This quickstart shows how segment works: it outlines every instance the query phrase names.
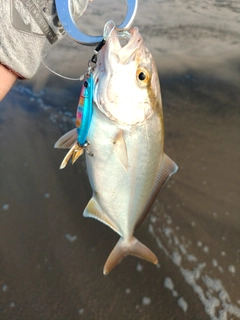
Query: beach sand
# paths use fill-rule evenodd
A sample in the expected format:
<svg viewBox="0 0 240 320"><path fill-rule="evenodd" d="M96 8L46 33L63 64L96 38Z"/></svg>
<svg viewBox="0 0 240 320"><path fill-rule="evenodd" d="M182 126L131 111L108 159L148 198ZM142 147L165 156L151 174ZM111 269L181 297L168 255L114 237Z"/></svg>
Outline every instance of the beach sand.
<svg viewBox="0 0 240 320"><path fill-rule="evenodd" d="M239 257L240 253L239 240L239 132L240 120L238 107L239 89L216 80L203 78L196 75L184 74L177 77L161 78L165 117L166 142L165 151L179 164L179 169L159 195L150 215L136 233L137 237L156 253L160 264L158 268L134 257L128 257L105 278L102 274L103 264L118 238L114 232L95 220L82 218L83 210L91 194L83 158L63 170L58 169L65 151L53 149L54 143L63 132L72 127L72 118L58 114L58 121L53 116L55 108L43 104L45 94L40 98L30 91L24 93L20 82L1 105L0 141L1 151L0 173L1 215L0 233L1 245L0 277L1 319L79 319L79 314L85 319L193 319L197 312L199 319L208 319L207 313L215 314L214 303L219 302L216 307L223 312L229 309L229 315L239 314L239 292L240 278ZM187 304L178 305L182 297ZM54 92L49 89L48 96L54 96ZM229 99L230 92L235 99ZM58 127L64 123L64 128Z"/></svg>
<svg viewBox="0 0 240 320"><path fill-rule="evenodd" d="M240 193L239 189L240 181L240 114L239 110L240 96L239 67L235 50L216 56L215 64L205 65L206 57L203 53L190 59L179 49L170 56L154 48L153 36L148 38L146 19L147 13L144 21L138 17L138 25L145 24L145 38L152 48L159 69L165 121L165 152L179 165L179 170L168 182L157 198L150 213L136 233L136 237L154 251L160 261L157 267L135 257L127 257L107 276L103 276L102 271L105 261L118 239L118 235L106 226L93 219L83 218L82 213L91 195L83 156L73 166L69 164L63 171L58 168L66 152L53 148L55 141L64 133L74 127L74 118L80 87L79 83L63 80L51 75L41 67L38 75L31 81L19 81L0 105L0 320L64 320L68 319L105 320L145 320L240 319ZM226 47L236 35L229 28L228 35L224 39ZM164 16L167 20L171 12L167 3L162 2ZM166 36L166 48L171 51L170 47L172 32ZM60 70L74 76L74 71L60 65ZM78 66L80 72L84 71L85 63L82 59ZM215 21L216 25L220 10L216 10ZM185 2L177 1L175 5L184 10L180 5ZM74 50L73 59L77 59Z"/></svg>

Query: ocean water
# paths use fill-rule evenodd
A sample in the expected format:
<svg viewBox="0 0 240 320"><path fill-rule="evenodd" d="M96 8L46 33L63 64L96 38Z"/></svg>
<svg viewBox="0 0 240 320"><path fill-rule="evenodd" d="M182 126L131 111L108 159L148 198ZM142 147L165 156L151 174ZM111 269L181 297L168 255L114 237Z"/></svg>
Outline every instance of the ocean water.
<svg viewBox="0 0 240 320"><path fill-rule="evenodd" d="M80 158L74 166L69 165L60 172L58 168L66 151L53 149L54 142L64 133L74 127L75 113L81 83L58 78L41 66L37 75L31 81L19 82L0 105L0 319L52 319L88 319L106 320L118 319L145 320L172 319L227 320L240 319L240 148L240 88L239 47L240 3L236 1L149 1L139 1L139 7L135 22L152 52L158 68L163 101L165 128L165 152L179 165L179 170L168 182L157 198L148 216L135 235L156 253L160 263L155 266L134 257L127 257L106 278L102 274L103 264L118 238L114 232L95 220L82 218L82 212L91 195L84 159ZM93 48L80 46L66 38L45 61L48 66L64 75L77 77L83 73ZM125 3L94 0L78 24L82 30L91 34L100 34L104 23L110 19L120 23L124 17Z"/></svg>

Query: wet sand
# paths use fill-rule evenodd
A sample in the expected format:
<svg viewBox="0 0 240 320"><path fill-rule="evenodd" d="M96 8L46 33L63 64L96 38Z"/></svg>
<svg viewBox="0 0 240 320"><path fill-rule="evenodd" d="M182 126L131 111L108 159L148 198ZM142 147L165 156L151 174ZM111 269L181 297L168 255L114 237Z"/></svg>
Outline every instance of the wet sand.
<svg viewBox="0 0 240 320"><path fill-rule="evenodd" d="M179 169L159 195L150 215L136 233L137 237L153 250L159 258L158 267L133 257L126 258L106 277L102 275L103 264L119 236L96 220L81 217L83 210L91 194L83 157L74 166L68 165L65 170L59 171L58 167L65 152L53 149L53 144L61 134L72 127L70 114L60 116L65 128L59 128L59 112L54 104L50 107L43 103L46 93L34 93L30 90L24 93L20 83L1 104L0 142L1 153L0 168L0 216L1 220L0 229L0 305L1 319L205 319L236 319L240 318L239 274L240 270L239 221L239 176L240 139L239 134L240 118L238 104L240 100L239 89L215 79L204 78L195 74L186 73L175 77L161 77L165 118L166 142L165 151L179 164ZM54 95L53 89L48 89L48 99Z"/></svg>
<svg viewBox="0 0 240 320"><path fill-rule="evenodd" d="M208 319L219 320L240 319L240 172L239 168L240 152L240 89L238 25L239 5L235 3L215 2L177 1L173 2L148 0L148 8L140 6L136 22L153 54L160 74L165 123L165 152L179 165L179 170L169 181L159 195L149 215L136 233L137 238L149 247L157 256L160 262L157 267L134 257L127 257L107 276L103 276L102 271L105 261L118 239L118 235L104 225L93 219L82 218L82 213L91 195L84 158L80 158L74 166L68 165L63 171L58 169L66 151L53 149L54 143L61 135L74 126L74 119L80 84L51 76L42 66L37 76L31 81L18 83L0 105L0 320L64 320L68 319L105 320L156 320ZM92 48L84 48L64 42L58 55L51 56L46 60L53 69L71 76L82 74ZM100 23L107 20L107 12L96 11L93 6L89 13ZM95 30L93 25L90 34Z"/></svg>

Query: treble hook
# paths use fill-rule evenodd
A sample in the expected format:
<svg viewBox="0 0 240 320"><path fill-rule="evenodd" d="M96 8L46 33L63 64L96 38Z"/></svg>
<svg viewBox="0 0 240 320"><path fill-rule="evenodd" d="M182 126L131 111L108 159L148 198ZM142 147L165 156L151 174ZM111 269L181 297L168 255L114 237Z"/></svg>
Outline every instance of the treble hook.
<svg viewBox="0 0 240 320"><path fill-rule="evenodd" d="M103 40L103 36L90 36L85 34L80 31L74 21L73 14L72 16L70 5L70 0L55 0L55 3L59 19L65 30L70 37L77 42L81 44L90 46L95 45ZM119 30L124 30L129 29L135 17L137 9L138 4L138 0L127 0L127 6L128 4L127 12L126 16L124 20L117 28Z"/></svg>

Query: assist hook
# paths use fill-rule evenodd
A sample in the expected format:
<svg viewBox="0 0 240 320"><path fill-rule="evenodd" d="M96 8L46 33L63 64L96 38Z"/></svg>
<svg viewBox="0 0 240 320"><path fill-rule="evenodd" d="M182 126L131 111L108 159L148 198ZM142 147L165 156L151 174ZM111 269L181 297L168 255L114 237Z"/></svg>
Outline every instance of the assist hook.
<svg viewBox="0 0 240 320"><path fill-rule="evenodd" d="M90 36L85 34L80 31L74 21L73 16L71 12L70 5L70 0L55 0L56 7L58 16L60 21L68 35L75 41L81 44L90 46L97 44L103 40L103 36ZM126 16L124 20L117 28L119 30L124 30L129 29L135 17L137 9L138 4L138 0L127 0L127 12Z"/></svg>

